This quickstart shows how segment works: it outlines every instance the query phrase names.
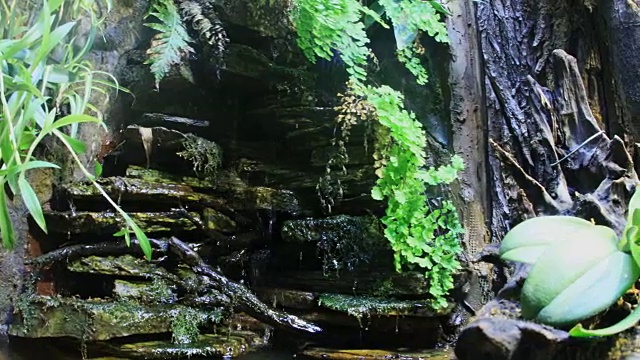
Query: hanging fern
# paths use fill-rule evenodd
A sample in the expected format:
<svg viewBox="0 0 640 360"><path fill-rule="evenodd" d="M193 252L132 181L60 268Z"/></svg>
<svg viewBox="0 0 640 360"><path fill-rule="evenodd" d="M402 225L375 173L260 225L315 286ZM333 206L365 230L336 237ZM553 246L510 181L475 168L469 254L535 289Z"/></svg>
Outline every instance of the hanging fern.
<svg viewBox="0 0 640 360"><path fill-rule="evenodd" d="M366 78L366 67L369 50L367 46L369 40L365 31L365 26L361 19L364 14L377 15L355 0L332 1L328 0L320 0L316 1L296 1L293 18L298 35L297 41L299 46L309 60L314 62L317 57L329 60L334 56L334 49L338 50L340 57L345 64L351 81L357 84L364 82Z"/></svg>
<svg viewBox="0 0 640 360"><path fill-rule="evenodd" d="M446 25L441 20L441 14L447 14L448 12L443 6L436 1L412 0L377 0L384 10L385 14L391 21L393 25L397 48L397 57L416 78L418 83L424 85L428 80L427 71L419 60L425 49L416 41L415 41L420 31L426 32L438 42L447 43L448 38Z"/></svg>
<svg viewBox="0 0 640 360"><path fill-rule="evenodd" d="M192 27L199 35L202 41L211 46L214 55L220 59L222 58L228 46L229 40L220 20L208 3L203 3L196 1L183 1L180 5L180 10L184 20L190 22Z"/></svg>
<svg viewBox="0 0 640 360"><path fill-rule="evenodd" d="M146 51L150 58L144 63L151 64L151 71L155 78L155 84L157 89L160 82L173 66L181 63L186 56L193 51L189 44L193 41L189 35L181 19L177 8L172 0L153 0L151 4L151 8L147 17L152 16L156 18L160 22L146 23L145 25L157 31L151 42L151 47Z"/></svg>

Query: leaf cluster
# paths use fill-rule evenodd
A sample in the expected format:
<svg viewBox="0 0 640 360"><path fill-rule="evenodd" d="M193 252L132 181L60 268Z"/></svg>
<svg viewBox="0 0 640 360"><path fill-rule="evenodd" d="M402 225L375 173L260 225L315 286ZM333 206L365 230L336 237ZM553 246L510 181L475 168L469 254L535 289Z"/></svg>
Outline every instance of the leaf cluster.
<svg viewBox="0 0 640 360"><path fill-rule="evenodd" d="M368 8L355 0L296 0L293 17L297 30L299 46L310 61L315 62L317 58L330 60L336 52L345 64L349 77L347 97L342 97L336 124L340 130L335 141L338 150L327 166L327 175L320 180L319 188L341 195L339 182L337 188L328 179L331 167L339 166L344 173L347 157L345 145L349 138L351 126L375 119L375 171L379 178L371 193L374 199L387 201L386 215L382 218L386 236L394 251L396 269L400 271L404 268L421 268L430 280L430 291L435 309L446 306L445 296L453 286L453 274L460 266L456 256L462 251L457 238L462 231L455 208L450 201L443 201L438 208L429 208L426 197L427 187L451 183L463 167L461 159L455 155L451 164L437 168L425 169L426 136L424 130L413 114L405 109L403 95L388 86L368 86L367 61L370 53L366 27L375 21L386 27L380 16L383 12L392 21L398 44L398 49L410 71L415 74L419 84L427 81L426 71L420 64L417 50L407 46L417 35L417 31L426 31L440 41L446 41L446 29L438 15L446 9L434 1L404 0L399 2L379 0L376 7ZM326 204L333 205L333 201L323 199Z"/></svg>
<svg viewBox="0 0 640 360"><path fill-rule="evenodd" d="M123 217L128 227L135 232L147 257L151 254L149 242L137 225L130 218L95 182L95 177L83 165L78 155L84 152L86 147L84 143L75 138L79 124L87 122L104 125L99 111L91 102L92 93L96 91L108 96L110 88L120 90L113 76L93 70L84 58L91 48L101 20L96 17L92 2L81 0L42 0L40 11L34 14L32 9L20 7L16 1L0 0L0 190L0 230L4 246L11 248L15 241L15 235L9 212L8 204L14 195L19 195L36 224L46 232L47 227L40 202L27 177L28 171L40 168L60 168L59 164L38 160L35 155L37 147L45 138L54 137L63 144L79 168L94 184ZM88 38L79 50L73 45L77 37L73 32L76 24L73 20L82 15L89 16L94 27L89 31Z"/></svg>
<svg viewBox="0 0 640 360"><path fill-rule="evenodd" d="M501 244L500 253L502 259L530 264L532 268L522 290L521 299L523 317L556 326L574 326L570 331L570 335L576 337L591 337L612 335L635 326L640 320L640 308L636 308L631 314L618 323L603 329L585 329L579 322L592 317L612 306L640 278L640 187L636 186L636 190L629 204L627 224L620 239L612 229L576 217L566 216L544 216L527 220L519 224L507 233Z"/></svg>
<svg viewBox="0 0 640 360"><path fill-rule="evenodd" d="M183 23L177 8L172 0L152 0L148 17L154 17L159 21L145 23L145 25L159 32L152 39L150 48L146 51L149 57L146 63L151 65L151 71L154 76L157 88L162 80L174 65L180 64L186 56L193 52L193 50L190 45L193 41L189 35Z"/></svg>

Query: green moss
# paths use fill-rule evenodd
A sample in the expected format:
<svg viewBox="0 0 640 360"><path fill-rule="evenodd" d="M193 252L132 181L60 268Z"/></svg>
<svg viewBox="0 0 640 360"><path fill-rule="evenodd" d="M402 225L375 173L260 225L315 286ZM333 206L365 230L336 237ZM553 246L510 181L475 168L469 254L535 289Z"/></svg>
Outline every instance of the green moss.
<svg viewBox="0 0 640 360"><path fill-rule="evenodd" d="M182 308L172 311L171 330L173 343L178 344L189 344L197 341L200 334L199 327L205 323L209 319L201 313L189 308Z"/></svg>
<svg viewBox="0 0 640 360"><path fill-rule="evenodd" d="M222 160L222 154L221 149L216 143L191 134L186 134L186 138L183 142L184 150L178 153L178 155L192 162L193 166L193 169L197 176L212 180L214 179Z"/></svg>
<svg viewBox="0 0 640 360"><path fill-rule="evenodd" d="M360 319L364 317L377 316L395 316L410 315L426 317L432 317L444 315L448 313L452 310L454 305L450 304L446 308L435 311L427 300L400 300L366 296L354 296L338 294L322 294L319 298L319 305L332 310L342 312Z"/></svg>
<svg viewBox="0 0 640 360"><path fill-rule="evenodd" d="M142 305L134 302L124 301L106 301L99 299L86 300L54 297L33 296L22 305L22 310L20 315L9 328L9 335L31 338L54 337L68 337L86 341L99 341L139 334L155 334L171 332L175 329L179 336L190 333L181 318L195 319L199 325L218 323L223 317L221 308L203 311L179 305L162 304L150 305ZM177 325L183 324L181 328Z"/></svg>
<svg viewBox="0 0 640 360"><path fill-rule="evenodd" d="M228 332L223 330L216 334L204 334L197 337L196 341L188 344L176 344L172 342L164 341L148 341L136 343L129 343L121 345L113 344L108 344L109 348L108 351L115 354L129 358L158 359L179 359L200 358L215 359L223 357L236 357L248 351L253 350L257 347L265 345L264 340L258 335L252 332L240 331L236 331Z"/></svg>
<svg viewBox="0 0 640 360"><path fill-rule="evenodd" d="M323 219L310 219L288 221L283 224L282 231L283 241L291 243L299 243L316 242L320 254L323 260L323 269L325 273L334 272L338 273L343 270L352 271L359 265L371 263L383 252L389 250L388 244L384 237L378 219L372 216L357 217L344 215L340 215Z"/></svg>
<svg viewBox="0 0 640 360"><path fill-rule="evenodd" d="M169 285L168 281L154 277L152 282L145 281L141 282L134 282L117 279L115 283L114 293L117 300L122 301L134 302L144 304L174 303L176 301L175 286Z"/></svg>

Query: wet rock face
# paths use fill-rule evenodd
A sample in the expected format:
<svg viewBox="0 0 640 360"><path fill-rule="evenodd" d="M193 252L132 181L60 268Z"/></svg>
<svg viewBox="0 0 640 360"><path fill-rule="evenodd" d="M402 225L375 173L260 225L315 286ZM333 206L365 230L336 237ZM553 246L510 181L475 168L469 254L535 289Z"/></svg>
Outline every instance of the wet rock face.
<svg viewBox="0 0 640 360"><path fill-rule="evenodd" d="M371 200L370 190L375 180L370 154L364 149L365 129L353 129L347 173L340 178L342 201L334 205L332 217L325 214L318 199L318 179L326 173L326 162L336 151L332 144L336 112L322 90L317 90L316 75L297 48L288 23L282 21L287 10L280 1L225 0L214 5L231 38L223 69L203 55L189 63L196 81L190 82L174 70L155 91L142 46L120 49L117 73L122 84L137 94L135 104L127 100L117 104L128 111L111 113L122 122L122 130L110 132L115 145L104 151L104 172L98 183L140 225L149 237L165 243L172 236L178 237L213 268L219 269L232 280L241 280L253 286L262 301L338 332L325 341L338 343L427 347L438 343L450 309L437 313L429 311L429 285L420 272L395 273L392 252L376 217L385 204ZM202 314L227 315L231 297L210 289L213 281L162 254L148 262L132 256L83 256L43 272L52 282L52 299L26 294L11 334L23 337L62 336L97 342L102 351L125 357L168 358L196 355L210 356L237 355L244 350L265 344L252 333L238 332L223 336L205 335L219 322L220 328L237 325L236 319L202 318ZM124 241L112 236L124 225L95 188L86 182L71 181L56 186L55 195L45 213L50 225L50 234L35 234L44 251L108 241ZM121 345L129 335L151 335L138 344ZM135 0L126 13L126 21L140 20L134 10L139 4ZM138 314L120 322L120 310ZM119 37L114 32L104 45L105 50ZM325 89L333 98L336 89ZM42 320L31 324L32 315ZM408 338L417 331L423 336ZM161 336L167 341L150 341ZM66 315L75 322L63 322Z"/></svg>

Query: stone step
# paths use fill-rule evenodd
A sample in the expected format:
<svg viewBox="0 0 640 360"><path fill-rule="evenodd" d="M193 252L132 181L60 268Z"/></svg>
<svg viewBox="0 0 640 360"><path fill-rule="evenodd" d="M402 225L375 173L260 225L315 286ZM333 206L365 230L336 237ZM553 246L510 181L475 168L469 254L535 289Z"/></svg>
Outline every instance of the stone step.
<svg viewBox="0 0 640 360"><path fill-rule="evenodd" d="M96 212L76 211L72 212L46 211L44 214L50 233L69 234L96 234L103 235L114 234L124 227L125 223L120 214L113 212ZM129 215L140 227L147 234L171 232L170 233L192 231L198 229L191 221L181 214L169 211L170 212L129 213ZM196 213L189 213L195 218L200 218L200 215Z"/></svg>
<svg viewBox="0 0 640 360"><path fill-rule="evenodd" d="M151 180L151 176L165 174L160 172L145 172L144 175L137 173L141 178L115 177L102 178L97 181L112 198L125 202L146 202L145 206L150 207L154 204L161 204L170 207L176 207L188 205L219 210L225 213L233 213L237 211L244 211L267 210L297 214L302 211L297 198L292 191L274 189L269 187L251 186L229 182L223 185L219 184L219 191L213 190L211 194L196 192L191 186L180 184L177 180L170 177L158 177ZM101 193L90 183L84 181L61 187L63 196L73 201L80 208L85 203L105 203Z"/></svg>
<svg viewBox="0 0 640 360"><path fill-rule="evenodd" d="M158 113L144 113L141 117L131 122L131 124L149 128L160 127L185 133L189 133L198 134L198 133L206 130L210 126L210 122L206 120L193 119L171 115Z"/></svg>
<svg viewBox="0 0 640 360"><path fill-rule="evenodd" d="M271 286L277 288L293 289L302 291L320 293L334 293L347 294L407 297L420 297L427 298L429 291L429 283L421 272L407 272L399 273L393 272L363 271L356 272L344 272L337 274L320 271L296 271L274 272L265 276L265 286Z"/></svg>
<svg viewBox="0 0 640 360"><path fill-rule="evenodd" d="M125 356L130 359L147 359L152 360L159 359L216 358L234 358L248 352L257 350L268 345L267 341L261 336L253 332L232 330L234 331L221 330L215 334L203 334L199 336L196 341L184 344L175 344L171 340L157 341L147 341L128 343L120 345L114 344L103 344L103 350L118 356Z"/></svg>
<svg viewBox="0 0 640 360"><path fill-rule="evenodd" d="M187 314L200 324L205 326L214 324L222 319L221 311L217 309L210 309L203 311L172 304L142 305L131 302L106 301L98 299L85 300L72 298L35 296L17 305L19 314L14 322L9 328L9 335L26 338L67 337L88 341L101 341L134 335L172 333L172 322L182 315Z"/></svg>
<svg viewBox="0 0 640 360"><path fill-rule="evenodd" d="M299 352L298 355L304 357L321 360L387 360L391 359L412 360L447 360L454 359L453 351L449 350L440 350L404 351L383 350L379 349L335 349L312 347Z"/></svg>
<svg viewBox="0 0 640 360"><path fill-rule="evenodd" d="M366 296L356 296L340 294L323 294L318 297L318 302L319 306L330 310L346 313L357 318L364 318L374 316L410 316L431 318L448 315L455 308L455 303L451 303L445 308L437 310L433 309L429 300L398 300L390 298L386 298Z"/></svg>

